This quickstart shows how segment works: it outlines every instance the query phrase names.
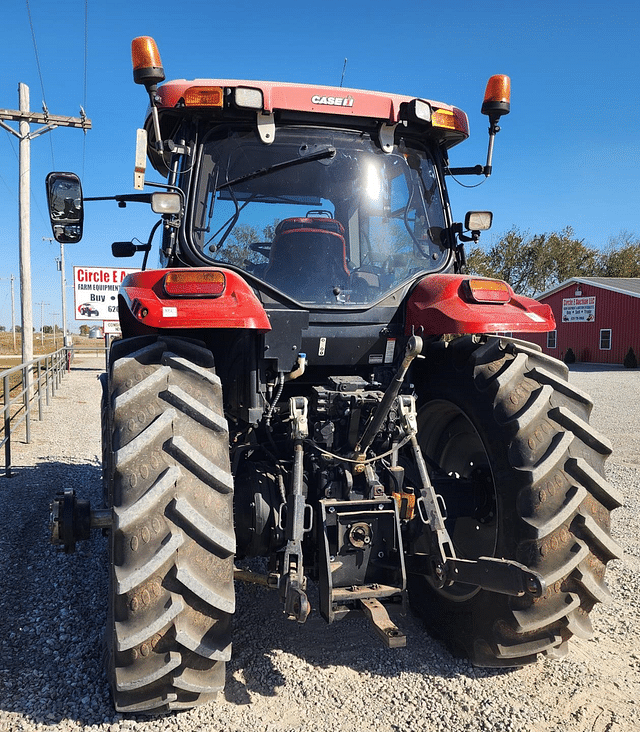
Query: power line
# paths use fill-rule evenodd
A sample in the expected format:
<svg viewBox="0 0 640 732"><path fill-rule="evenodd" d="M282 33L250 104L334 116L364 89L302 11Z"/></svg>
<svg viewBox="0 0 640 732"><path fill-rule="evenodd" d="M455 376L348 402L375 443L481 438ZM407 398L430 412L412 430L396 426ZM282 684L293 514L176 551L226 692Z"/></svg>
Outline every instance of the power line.
<svg viewBox="0 0 640 732"><path fill-rule="evenodd" d="M34 196L32 199L39 216L45 226L49 225L48 217L45 217L39 203L37 196ZM5 130L7 138L17 162L19 157L14 144L13 138L9 131ZM17 201L14 189L9 186L4 177L0 173L0 179L9 191L14 201ZM30 186L30 190L33 196L33 187Z"/></svg>
<svg viewBox="0 0 640 732"><path fill-rule="evenodd" d="M30 141L39 136L60 126L87 129L91 129L91 122L84 114L79 118L75 118L55 115L34 113L29 110L29 89L25 84L19 83L19 110L0 109L0 126L20 139L19 169L19 206L20 224L19 228L20 256L20 271L22 327L25 336L22 340L22 354L23 362L30 362L33 357L33 340L30 336L32 327L30 224ZM19 122L19 130L17 131L7 124L5 120ZM30 125L35 123L43 126L31 132ZM28 375L25 389L30 392L30 379Z"/></svg>
<svg viewBox="0 0 640 732"><path fill-rule="evenodd" d="M17 200L14 191L8 184L2 175L0 173L0 179L4 185L5 185L14 201ZM11 147L15 157L18 161L18 155L16 150L11 136L9 132L5 130L7 137L8 141Z"/></svg>
<svg viewBox="0 0 640 732"><path fill-rule="evenodd" d="M84 29L84 48L83 71L83 110L85 110L87 106L87 78L88 44L88 0L85 0ZM83 136L82 161L82 176L84 179L85 167L86 145L86 139L87 137L86 132Z"/></svg>
<svg viewBox="0 0 640 732"><path fill-rule="evenodd" d="M33 23L30 9L29 0L25 0L26 6L31 32L35 56L36 64L40 82L43 101L43 110L46 116L48 115L48 111L41 68ZM52 137L50 135L49 139L51 151L52 165L53 169L55 169L55 162Z"/></svg>

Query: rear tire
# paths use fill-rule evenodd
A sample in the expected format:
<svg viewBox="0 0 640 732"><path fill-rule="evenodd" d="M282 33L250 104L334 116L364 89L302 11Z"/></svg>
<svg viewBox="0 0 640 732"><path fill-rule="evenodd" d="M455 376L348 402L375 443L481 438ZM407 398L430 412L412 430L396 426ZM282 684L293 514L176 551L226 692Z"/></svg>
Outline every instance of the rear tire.
<svg viewBox="0 0 640 732"><path fill-rule="evenodd" d="M154 714L193 707L214 698L224 685L225 665L231 654L231 624L235 606L233 579L235 540L233 525L233 483L230 470L227 425L222 413L222 389L213 367L213 356L201 343L172 337L156 336L119 340L111 358L107 414L103 415L110 437L111 450L104 462L108 486L105 493L113 507L114 521L110 545L110 598L106 634L106 665L114 701L117 711Z"/></svg>
<svg viewBox="0 0 640 732"><path fill-rule="evenodd" d="M609 443L587 424L593 404L587 395L569 384L566 365L541 353L530 343L466 335L429 353L416 380L418 395L418 436L437 490L442 493L448 511L447 528L460 558L499 557L514 560L542 574L548 589L541 598L505 596L458 583L438 590L425 575L409 575L410 603L430 628L455 651L479 666L519 666L534 661L540 653L557 657L565 654L570 636L588 637L593 632L588 615L595 604L610 598L604 579L606 563L621 554L610 534L610 512L622 502L604 478L604 460L611 451ZM453 478L438 486L436 465Z"/></svg>

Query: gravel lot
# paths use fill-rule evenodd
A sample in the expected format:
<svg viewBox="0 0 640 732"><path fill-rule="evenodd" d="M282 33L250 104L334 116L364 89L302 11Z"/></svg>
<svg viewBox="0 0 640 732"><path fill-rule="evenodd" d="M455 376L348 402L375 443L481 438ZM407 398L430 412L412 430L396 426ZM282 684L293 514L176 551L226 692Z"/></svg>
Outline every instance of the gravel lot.
<svg viewBox="0 0 640 732"><path fill-rule="evenodd" d="M229 664L226 697L199 709L159 719L125 718L113 712L101 663L101 638L105 615L106 577L106 541L98 535L72 555L62 555L47 543L48 504L55 492L69 485L97 504L100 490L99 376L104 359L79 358L47 411L46 420L34 426L31 445L19 444L14 449L15 478L0 478L0 730L133 730L236 731L277 732L375 729L380 732L491 730L522 732L627 732L640 729L640 618L638 613L640 589L640 371L582 365L573 366L570 380L595 397L593 424L612 440L615 450L608 464L608 478L625 496L625 506L614 513L614 534L625 550L625 559L609 564L608 582L615 601L592 612L595 637L589 640L574 639L569 656L560 661L545 660L519 670L482 671L452 657L409 616L399 620L408 637L408 648L389 652L374 640L365 620L347 620L330 627L314 612L304 627L284 620L277 595L257 587L239 586L233 661Z"/></svg>

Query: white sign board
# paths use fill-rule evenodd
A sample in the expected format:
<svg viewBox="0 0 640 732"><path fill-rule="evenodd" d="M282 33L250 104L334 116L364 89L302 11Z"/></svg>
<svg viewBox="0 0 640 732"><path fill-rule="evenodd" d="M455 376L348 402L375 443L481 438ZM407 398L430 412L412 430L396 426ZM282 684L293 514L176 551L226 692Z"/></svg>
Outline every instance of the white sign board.
<svg viewBox="0 0 640 732"><path fill-rule="evenodd" d="M90 267L74 266L74 285L75 319L95 321L102 320L118 320L118 302L117 297L119 289L121 283L128 274L140 271L139 269L102 267Z"/></svg>
<svg viewBox="0 0 640 732"><path fill-rule="evenodd" d="M121 336L121 326L119 321L110 320L112 321L103 321L103 329L104 335L114 335Z"/></svg>
<svg viewBox="0 0 640 732"><path fill-rule="evenodd" d="M562 322L593 322L595 319L596 296L582 297L567 298L563 299L562 312Z"/></svg>

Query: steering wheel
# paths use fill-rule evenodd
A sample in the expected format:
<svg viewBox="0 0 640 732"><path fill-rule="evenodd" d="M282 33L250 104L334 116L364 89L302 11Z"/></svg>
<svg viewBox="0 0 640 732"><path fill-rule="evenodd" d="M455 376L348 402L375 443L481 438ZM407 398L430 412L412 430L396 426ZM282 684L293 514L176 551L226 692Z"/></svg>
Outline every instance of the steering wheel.
<svg viewBox="0 0 640 732"><path fill-rule="evenodd" d="M314 216L321 216L333 219L334 215L330 211L326 210L322 210L311 210L307 212L306 217L310 218Z"/></svg>
<svg viewBox="0 0 640 732"><path fill-rule="evenodd" d="M271 242L254 242L249 245L249 249L257 252L263 256L269 259L271 244Z"/></svg>

